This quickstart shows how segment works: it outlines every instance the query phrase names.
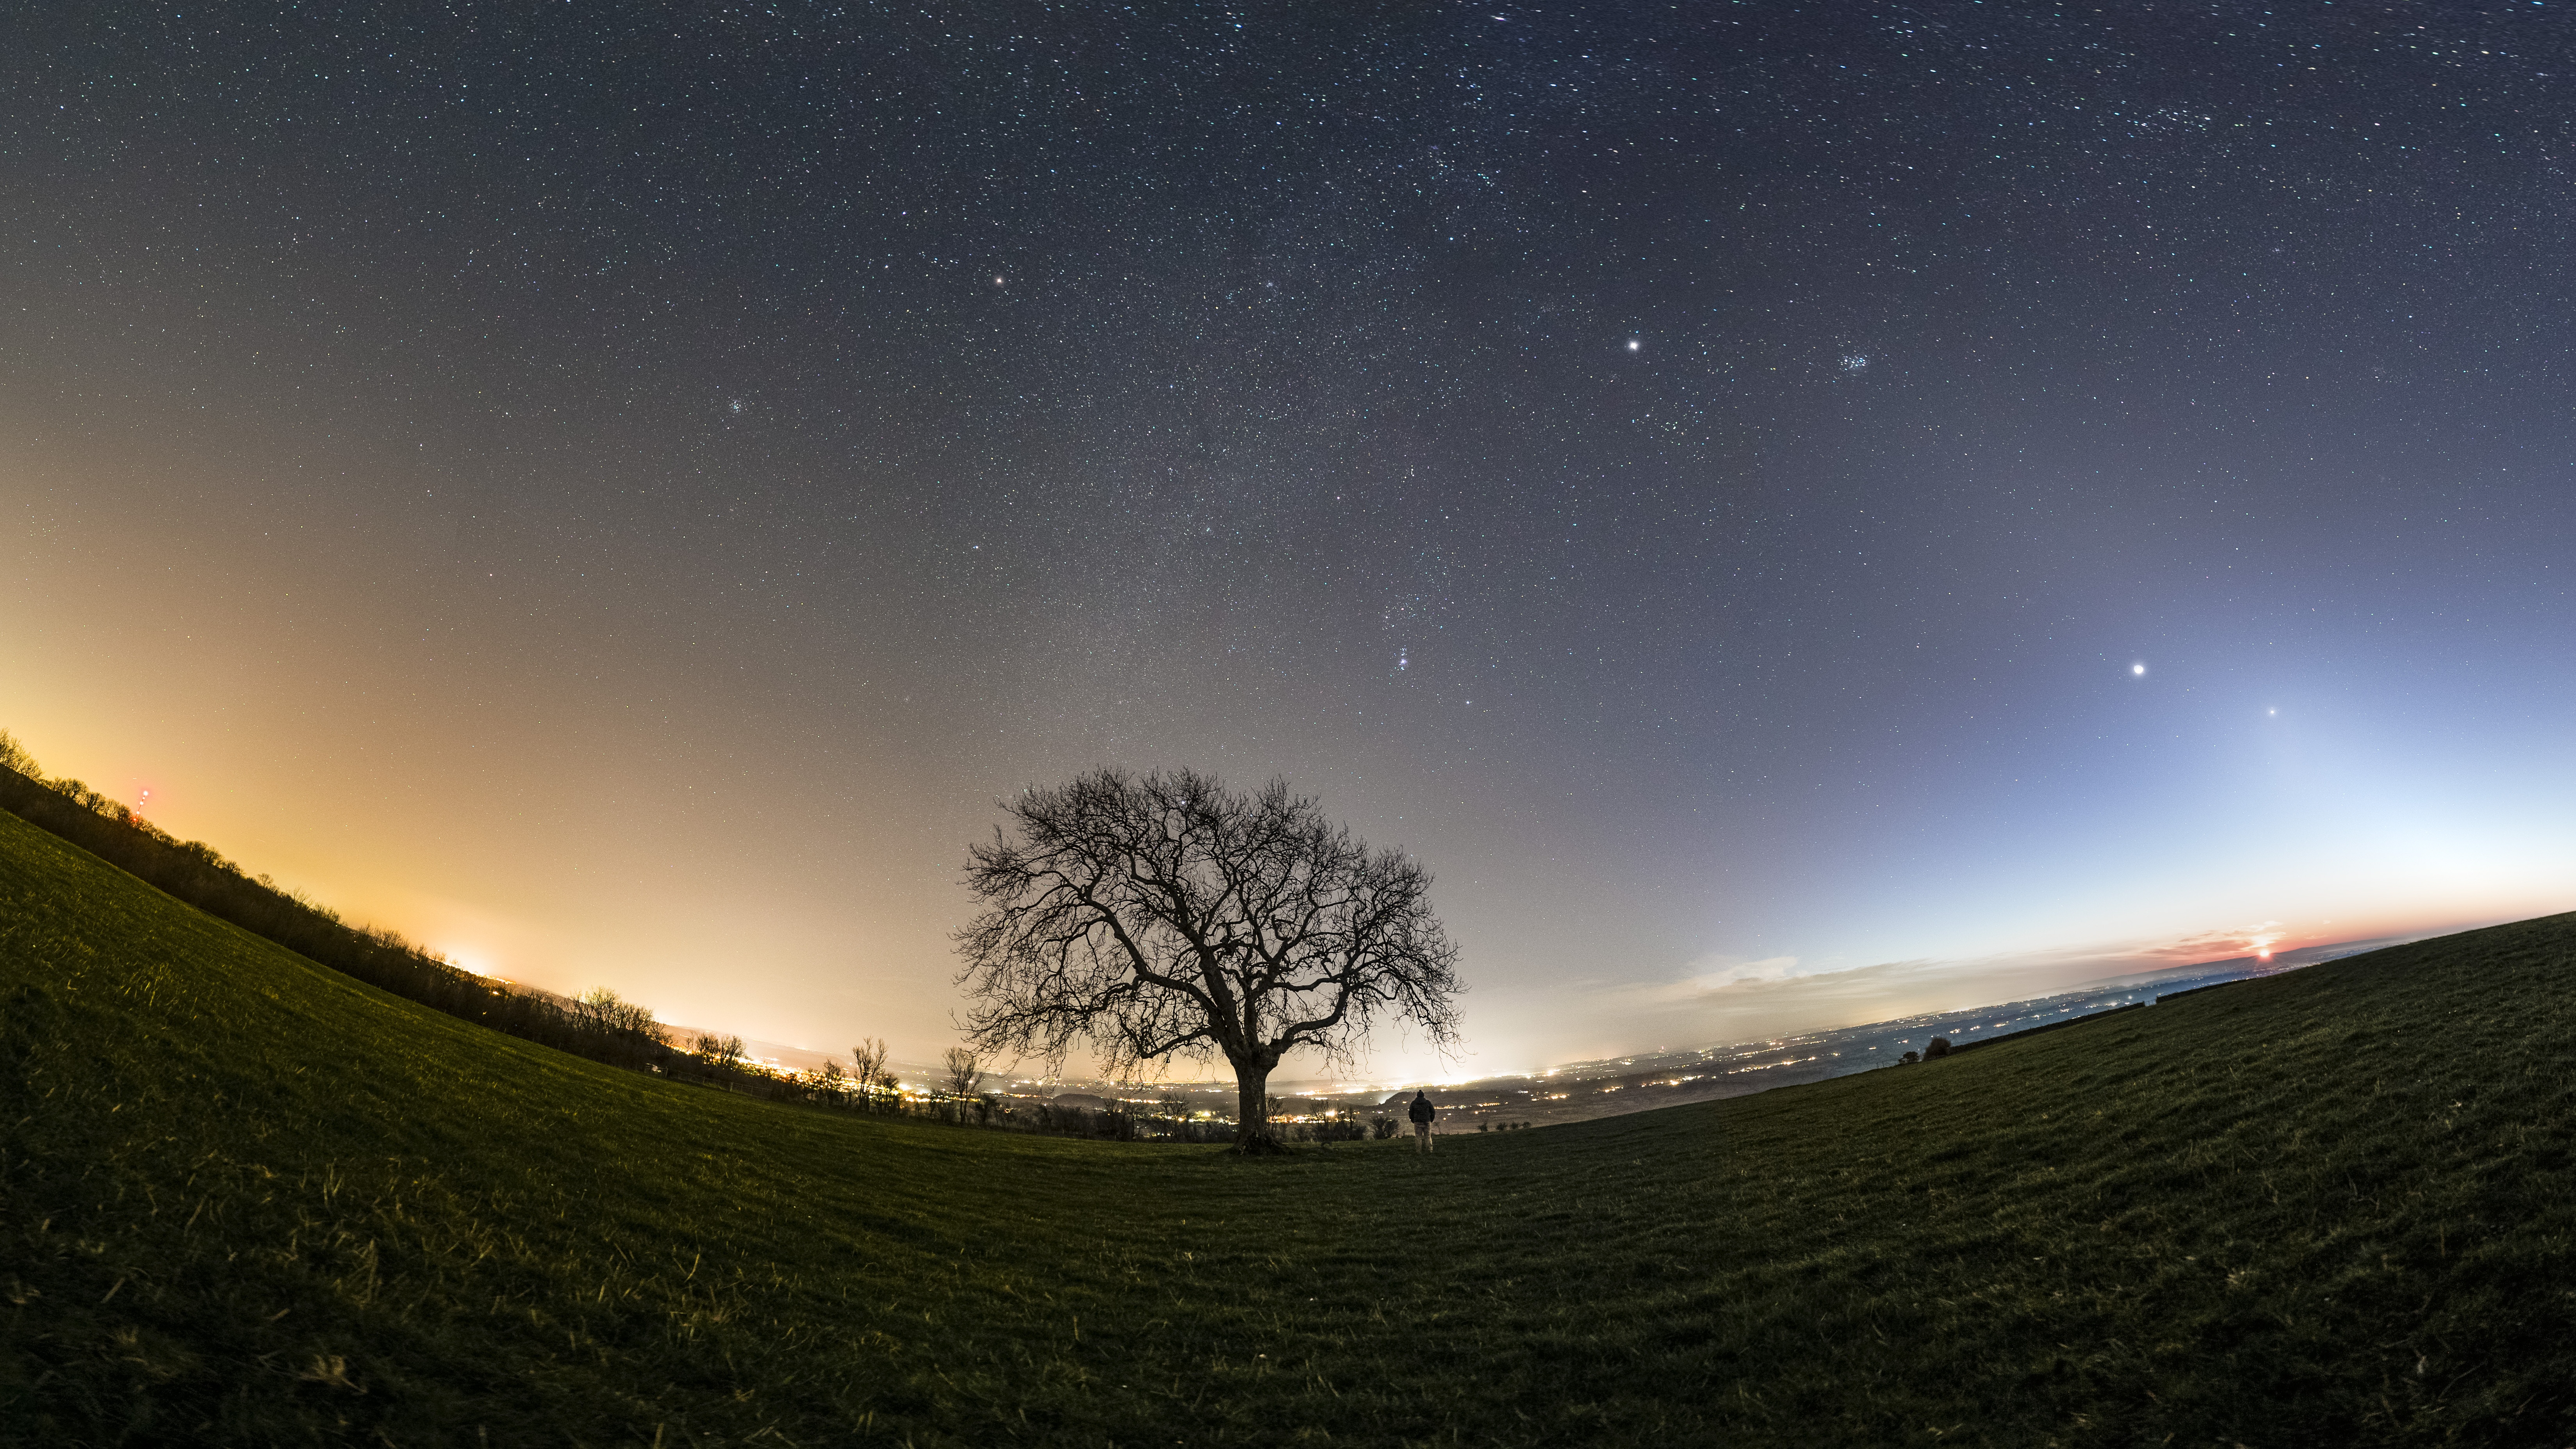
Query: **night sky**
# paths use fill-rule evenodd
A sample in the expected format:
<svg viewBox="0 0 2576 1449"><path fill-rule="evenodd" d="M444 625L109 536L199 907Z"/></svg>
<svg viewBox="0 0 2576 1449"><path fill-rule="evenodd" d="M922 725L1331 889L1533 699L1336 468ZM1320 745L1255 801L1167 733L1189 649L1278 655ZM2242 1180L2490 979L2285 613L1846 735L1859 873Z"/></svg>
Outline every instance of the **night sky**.
<svg viewBox="0 0 2576 1449"><path fill-rule="evenodd" d="M1286 777L1371 839L1424 859L1465 960L1467 1057L1446 1065L1390 1039L1375 1072L1480 1073L1987 1002L2135 968L2576 908L2576 27L2567 4L2050 4L613 6L66 6L12 18L0 70L0 716L41 761L324 900L490 972L563 990L607 984L678 1021L834 1050L871 1031L914 1059L950 1044L960 864L1003 796L1103 762Z"/></svg>

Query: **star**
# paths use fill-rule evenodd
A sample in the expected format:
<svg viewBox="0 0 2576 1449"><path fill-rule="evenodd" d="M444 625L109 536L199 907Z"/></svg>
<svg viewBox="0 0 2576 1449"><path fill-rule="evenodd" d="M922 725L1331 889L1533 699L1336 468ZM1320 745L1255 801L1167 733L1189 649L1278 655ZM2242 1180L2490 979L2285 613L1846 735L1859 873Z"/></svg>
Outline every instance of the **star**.
<svg viewBox="0 0 2576 1449"><path fill-rule="evenodd" d="M2133 676L2143 676L2146 672L2146 666L2142 663L2134 663L2131 667L2131 672Z"/></svg>

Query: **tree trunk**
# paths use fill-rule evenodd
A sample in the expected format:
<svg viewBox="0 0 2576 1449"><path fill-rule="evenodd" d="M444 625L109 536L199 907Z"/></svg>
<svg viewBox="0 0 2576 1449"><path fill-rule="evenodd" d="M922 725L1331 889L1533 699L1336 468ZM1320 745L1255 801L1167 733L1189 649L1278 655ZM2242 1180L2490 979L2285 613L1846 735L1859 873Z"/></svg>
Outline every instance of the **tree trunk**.
<svg viewBox="0 0 2576 1449"><path fill-rule="evenodd" d="M1256 1061L1238 1061L1234 1063L1238 1078L1238 1123L1233 1150L1239 1153L1259 1155L1280 1153L1286 1150L1267 1120L1266 1082L1271 1068Z"/></svg>

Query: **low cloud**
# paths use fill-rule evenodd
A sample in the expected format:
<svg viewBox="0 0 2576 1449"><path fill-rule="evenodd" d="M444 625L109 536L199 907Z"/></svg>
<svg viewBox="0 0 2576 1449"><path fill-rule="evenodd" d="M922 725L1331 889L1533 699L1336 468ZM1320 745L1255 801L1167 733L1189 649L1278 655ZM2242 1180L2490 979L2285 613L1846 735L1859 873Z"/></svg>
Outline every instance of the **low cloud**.
<svg viewBox="0 0 2576 1449"><path fill-rule="evenodd" d="M1787 980L1813 974L1800 968L1800 958L1786 955L1757 959L1740 958L1711 954L1692 963L1681 989L1686 990L1713 990L1740 983Z"/></svg>
<svg viewBox="0 0 2576 1449"><path fill-rule="evenodd" d="M2248 927L2198 932L2160 942L2137 943L2124 948L2113 948L2103 953L2105 959L2125 958L2134 963L2125 969L2152 969L2157 966L2177 966L2268 954L2287 934L2280 921L2267 921Z"/></svg>
<svg viewBox="0 0 2576 1449"><path fill-rule="evenodd" d="M2342 943L2321 941L2269 920L2241 926L2217 927L2160 938L2060 947L1955 959L1918 958L1848 966L1812 964L1787 955L1755 959L1713 954L1692 961L1678 980L1602 984L1576 990L1574 1000L1561 1003L1562 1020L1583 1020L1582 1036L1616 1051L1726 1043L2024 999L2114 983L2142 983L2181 969L2246 958L2298 965L2423 934Z"/></svg>

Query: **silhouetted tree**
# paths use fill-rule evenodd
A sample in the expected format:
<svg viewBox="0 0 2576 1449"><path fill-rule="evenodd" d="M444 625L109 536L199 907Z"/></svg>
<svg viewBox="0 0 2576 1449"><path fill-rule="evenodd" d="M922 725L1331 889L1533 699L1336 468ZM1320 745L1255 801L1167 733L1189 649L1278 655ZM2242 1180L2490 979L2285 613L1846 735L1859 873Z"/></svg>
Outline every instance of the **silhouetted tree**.
<svg viewBox="0 0 2576 1449"><path fill-rule="evenodd" d="M888 1050L881 1039L872 1037L864 1039L852 1048L853 1056L851 1079L863 1106L872 1111L879 1105L880 1090L891 1090L893 1083L887 1071Z"/></svg>
<svg viewBox="0 0 2576 1449"><path fill-rule="evenodd" d="M944 1072L945 1084L951 1096L960 1099L973 1097L984 1075L979 1054L970 1047L960 1046L948 1049L944 1057Z"/></svg>
<svg viewBox="0 0 2576 1449"><path fill-rule="evenodd" d="M1902 1054L1900 1060L1902 1064L1917 1064L1921 1059L1917 1052L1910 1050Z"/></svg>
<svg viewBox="0 0 2576 1449"><path fill-rule="evenodd" d="M742 1067L744 1055L744 1043L738 1035L701 1034L693 1041L694 1054L717 1077L730 1076Z"/></svg>
<svg viewBox="0 0 2576 1449"><path fill-rule="evenodd" d="M1248 796L1191 770L1146 775L1106 769L1002 803L1015 829L969 851L967 883L985 910L956 938L964 962L958 980L975 995L970 1041L983 1050L1041 1054L1059 1065L1076 1040L1089 1040L1119 1075L1164 1056L1223 1056L1238 1077L1238 1149L1265 1152L1279 1147L1268 1121L1266 1081L1285 1053L1303 1046L1343 1061L1384 1015L1412 1023L1443 1049L1456 1041L1457 950L1428 906L1429 874L1400 851L1372 851L1279 780Z"/></svg>
<svg viewBox="0 0 2576 1449"><path fill-rule="evenodd" d="M1355 1108L1337 1105L1327 1108L1314 1133L1317 1140L1327 1142L1357 1141L1367 1139L1370 1129Z"/></svg>
<svg viewBox="0 0 2576 1449"><path fill-rule="evenodd" d="M591 1055L639 1067L658 1060L668 1052L668 1034L646 1006L620 998L613 990L601 986L572 1001L566 1010L576 1028L598 1039ZM382 943L389 949L399 948L401 942L389 933L378 933L388 938Z"/></svg>
<svg viewBox="0 0 2576 1449"><path fill-rule="evenodd" d="M0 767L10 770L32 781L41 781L44 777L35 759L9 731L0 728Z"/></svg>
<svg viewBox="0 0 2576 1449"><path fill-rule="evenodd" d="M588 1056L640 1069L658 1063L669 1055L668 1033L645 1006L625 1000L606 987L593 989L570 1003L566 1010L574 1029L593 1039L581 1049ZM390 932L378 932L386 950L399 949L404 943Z"/></svg>
<svg viewBox="0 0 2576 1449"><path fill-rule="evenodd" d="M1936 1037L1931 1039L1924 1051L1925 1060L1943 1058L1952 1051L1951 1043L1944 1037Z"/></svg>

